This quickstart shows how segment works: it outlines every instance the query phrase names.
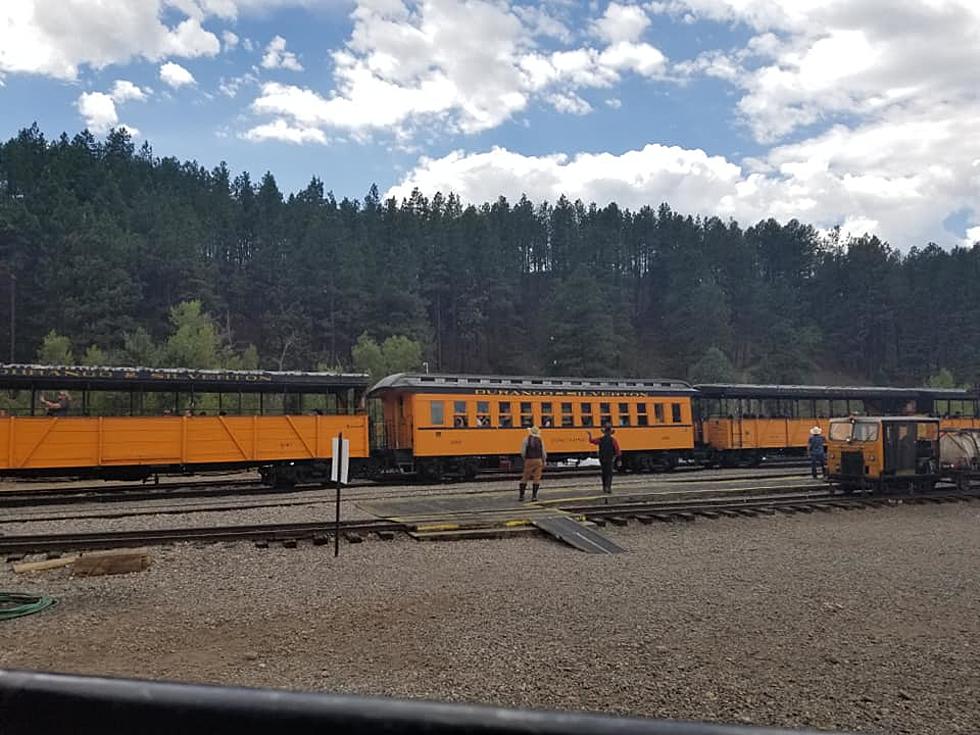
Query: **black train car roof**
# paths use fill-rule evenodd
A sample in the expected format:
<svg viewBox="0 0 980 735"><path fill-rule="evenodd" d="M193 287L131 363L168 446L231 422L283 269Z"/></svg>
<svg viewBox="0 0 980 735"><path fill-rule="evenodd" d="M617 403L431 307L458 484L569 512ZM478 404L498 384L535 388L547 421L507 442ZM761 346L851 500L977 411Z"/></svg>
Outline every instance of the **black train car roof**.
<svg viewBox="0 0 980 735"><path fill-rule="evenodd" d="M803 398L824 399L873 398L910 399L923 398L946 399L963 399L968 400L977 398L976 393L962 389L918 388L902 388L871 386L824 386L733 384L699 384L694 387L703 396L711 398Z"/></svg>
<svg viewBox="0 0 980 735"><path fill-rule="evenodd" d="M69 366L0 364L0 389L88 390L124 391L139 389L149 392L161 392L294 393L322 393L352 388L363 390L369 385L369 377L364 374L326 373L289 371L216 370L173 368Z"/></svg>
<svg viewBox="0 0 980 735"><path fill-rule="evenodd" d="M695 391L688 383L676 380L640 379L609 379L566 377L510 376L400 373L383 378L370 389L369 395L391 390L401 390L413 393L477 393L489 395L560 395L577 396L603 394L620 395L631 393L655 395L694 395Z"/></svg>

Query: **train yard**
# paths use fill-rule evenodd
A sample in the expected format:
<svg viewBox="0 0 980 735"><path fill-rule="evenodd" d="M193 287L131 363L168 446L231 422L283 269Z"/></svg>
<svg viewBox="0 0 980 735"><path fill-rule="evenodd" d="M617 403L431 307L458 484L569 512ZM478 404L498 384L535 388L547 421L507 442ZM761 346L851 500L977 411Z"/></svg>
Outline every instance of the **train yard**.
<svg viewBox="0 0 980 735"><path fill-rule="evenodd" d="M585 380L482 376L391 376L370 390L363 376L41 368L7 374L31 414L7 418L4 475L21 478L0 485L0 589L57 597L56 607L3 624L0 666L399 696L874 732L975 733L980 719L975 661L980 644L980 586L974 567L980 554L980 494L976 442L957 445L960 471L950 471L942 440L980 437L980 400L965 391L804 386L691 386L678 381ZM35 417L34 392L65 382L129 409L129 416ZM538 499L518 501L519 445L531 426L540 427L550 460ZM612 496L600 492L596 466L575 466L595 451L587 436L598 426L617 435L623 451ZM339 502L329 481L338 432L350 437L351 478ZM811 478L803 453L821 429L827 433L832 484ZM97 565L115 549L141 557L128 572L88 578L78 564ZM206 389L219 413L174 415L184 404L198 405ZM166 415L146 413L147 406L170 402Z"/></svg>
<svg viewBox="0 0 980 735"><path fill-rule="evenodd" d="M82 672L533 706L872 732L973 733L977 722L975 654L980 641L977 619L980 503L949 488L927 499L828 496L826 485L779 469L617 478L616 493L605 503L594 495L595 478L556 477L546 484L540 506L586 517L628 553L606 556L580 553L539 533L453 543L419 543L405 526L429 521L431 510L454 501L460 508L514 506L511 481L389 488L357 487L346 491L341 556L333 559L329 524L310 519L312 512L329 516L328 491L266 492L267 507L216 511L215 504L252 503L260 496L70 503L40 507L29 521L23 507L4 510L0 544L16 544L22 535L73 534L61 553L82 548L82 534L103 535L93 545L145 543L156 533L150 568L134 574L79 579L66 568L19 576L5 563L0 572L0 588L51 593L60 603L43 614L4 623L0 665ZM379 519L364 511L385 504L390 509L419 511L398 521ZM198 502L204 510L156 514L154 506L172 508ZM50 542L35 549L58 553Z"/></svg>

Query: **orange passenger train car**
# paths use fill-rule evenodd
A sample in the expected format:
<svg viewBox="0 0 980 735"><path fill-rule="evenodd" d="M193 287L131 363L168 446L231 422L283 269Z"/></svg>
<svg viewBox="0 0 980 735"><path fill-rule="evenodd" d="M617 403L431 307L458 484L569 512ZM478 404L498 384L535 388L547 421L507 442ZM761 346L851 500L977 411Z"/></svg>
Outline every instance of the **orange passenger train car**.
<svg viewBox="0 0 980 735"><path fill-rule="evenodd" d="M540 426L549 461L585 458L595 453L588 436L598 436L604 423L611 423L623 452L623 467L637 471L673 466L693 451L695 438L692 398L696 393L688 383L674 380L608 379L428 374L402 374L386 377L370 389L367 398L381 401L383 422L375 438L375 454L384 467L434 480L446 476L471 477L484 468L510 469L519 463L520 446L529 426Z"/></svg>
<svg viewBox="0 0 980 735"><path fill-rule="evenodd" d="M975 393L964 389L912 388L867 386L765 385L740 384L697 384L696 414L699 418L701 436L709 463L717 464L754 464L774 455L792 456L805 454L811 427L818 426L827 436L831 419L873 415L914 415L940 418L943 429L980 428L980 404Z"/></svg>
<svg viewBox="0 0 980 735"><path fill-rule="evenodd" d="M284 485L329 478L332 457L331 439L341 434L350 441L350 454L355 468L369 463L369 420L363 409L363 394L369 383L366 375L289 372L5 365L0 366L0 387L4 388L5 416L0 419L0 477L62 476L110 479L144 479L155 474L181 474L220 470L258 469L266 483ZM64 403L46 398L46 394L66 396Z"/></svg>

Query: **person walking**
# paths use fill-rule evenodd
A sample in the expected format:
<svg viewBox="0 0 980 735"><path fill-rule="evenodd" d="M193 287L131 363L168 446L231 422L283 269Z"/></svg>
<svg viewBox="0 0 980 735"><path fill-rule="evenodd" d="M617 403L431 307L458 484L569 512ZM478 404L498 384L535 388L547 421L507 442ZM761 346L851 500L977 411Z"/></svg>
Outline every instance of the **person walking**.
<svg viewBox="0 0 980 735"><path fill-rule="evenodd" d="M523 470L519 488L519 502L524 500L528 482L532 482L532 501L537 501L543 470L547 457L547 452L537 426L531 426L522 444L520 453L523 460Z"/></svg>
<svg viewBox="0 0 980 735"><path fill-rule="evenodd" d="M813 426L810 431L810 436L808 442L808 451L811 461L811 473L813 478L817 478L817 467L819 465L822 478L826 476L826 447L820 426Z"/></svg>
<svg viewBox="0 0 980 735"><path fill-rule="evenodd" d="M601 471L603 493L612 494L612 479L616 460L620 458L622 453L617 440L613 437L614 431L610 423L604 423L602 428L603 434L597 438L592 437L591 432L587 432L590 444L597 445Z"/></svg>

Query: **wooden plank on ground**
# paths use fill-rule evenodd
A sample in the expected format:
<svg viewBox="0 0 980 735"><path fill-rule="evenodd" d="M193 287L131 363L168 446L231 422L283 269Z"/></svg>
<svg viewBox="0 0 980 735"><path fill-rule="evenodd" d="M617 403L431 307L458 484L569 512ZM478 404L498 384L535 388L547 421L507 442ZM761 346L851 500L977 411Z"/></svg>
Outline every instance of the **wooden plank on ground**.
<svg viewBox="0 0 980 735"><path fill-rule="evenodd" d="M69 556L33 562L26 562L14 564L12 569L16 573L26 573L53 569L71 565L77 560L78 555Z"/></svg>
<svg viewBox="0 0 980 735"><path fill-rule="evenodd" d="M150 554L144 549L133 549L131 550L118 550L87 553L77 558L74 563L74 572L76 576L97 576L141 571L147 568L151 562Z"/></svg>

